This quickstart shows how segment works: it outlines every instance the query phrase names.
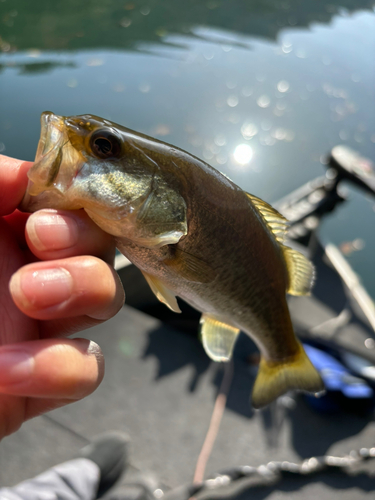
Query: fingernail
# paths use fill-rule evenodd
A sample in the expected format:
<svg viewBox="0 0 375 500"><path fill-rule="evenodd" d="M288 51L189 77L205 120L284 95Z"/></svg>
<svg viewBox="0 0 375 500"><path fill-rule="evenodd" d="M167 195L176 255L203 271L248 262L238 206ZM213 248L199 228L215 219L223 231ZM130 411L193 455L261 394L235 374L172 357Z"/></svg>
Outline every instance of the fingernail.
<svg viewBox="0 0 375 500"><path fill-rule="evenodd" d="M52 212L45 211L30 215L26 227L28 235L35 248L42 251L49 250L61 250L72 247L78 242L79 232L78 225L74 217L67 215L63 215Z"/></svg>
<svg viewBox="0 0 375 500"><path fill-rule="evenodd" d="M12 295L16 297L22 302L25 307L29 307L41 309L53 306L66 301L71 297L73 286L72 278L69 272L62 268L54 268L50 269L43 269L35 271L19 271L12 276L10 283L10 288Z"/></svg>
<svg viewBox="0 0 375 500"><path fill-rule="evenodd" d="M2 348L0 352L0 386L15 384L22 382L26 379L28 379L32 373L34 368L34 358L27 351L10 348Z"/></svg>

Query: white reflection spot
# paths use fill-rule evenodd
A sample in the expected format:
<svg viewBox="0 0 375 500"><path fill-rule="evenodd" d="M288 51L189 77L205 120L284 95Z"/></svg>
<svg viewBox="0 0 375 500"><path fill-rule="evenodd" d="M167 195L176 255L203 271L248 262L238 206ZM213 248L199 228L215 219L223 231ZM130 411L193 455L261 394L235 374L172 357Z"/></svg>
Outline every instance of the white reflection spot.
<svg viewBox="0 0 375 500"><path fill-rule="evenodd" d="M67 86L71 88L73 88L77 87L78 83L79 82L75 79L71 79L67 82Z"/></svg>
<svg viewBox="0 0 375 500"><path fill-rule="evenodd" d="M89 66L95 67L96 66L100 66L104 64L104 60L100 58L92 58L88 60L87 59L86 65Z"/></svg>
<svg viewBox="0 0 375 500"><path fill-rule="evenodd" d="M287 92L289 88L289 84L286 80L282 80L278 82L277 86L277 90L282 93L285 92Z"/></svg>
<svg viewBox="0 0 375 500"><path fill-rule="evenodd" d="M227 104L231 107L236 107L238 105L239 101L238 97L235 95L230 95L227 100Z"/></svg>
<svg viewBox="0 0 375 500"><path fill-rule="evenodd" d="M236 88L237 84L238 83L234 80L228 80L226 83L227 88L232 90L232 89Z"/></svg>
<svg viewBox="0 0 375 500"><path fill-rule="evenodd" d="M259 107L263 108L267 108L270 104L271 100L270 100L269 96L266 95L262 95L257 99L257 103Z"/></svg>
<svg viewBox="0 0 375 500"><path fill-rule="evenodd" d="M290 53L292 50L292 45L283 45L282 48L282 52L288 54L286 53Z"/></svg>
<svg viewBox="0 0 375 500"><path fill-rule="evenodd" d="M368 338L364 341L366 348L370 349L373 349L375 346L375 342L372 338Z"/></svg>
<svg viewBox="0 0 375 500"><path fill-rule="evenodd" d="M139 86L139 91L142 93L146 93L150 92L151 88L151 85L147 83L141 83Z"/></svg>
<svg viewBox="0 0 375 500"><path fill-rule="evenodd" d="M241 132L245 140L246 139L250 139L258 133L258 129L256 125L252 123L246 122L242 125L241 130Z"/></svg>
<svg viewBox="0 0 375 500"><path fill-rule="evenodd" d="M299 58L303 59L307 57L306 51L302 49L298 49L296 52L296 56Z"/></svg>
<svg viewBox="0 0 375 500"><path fill-rule="evenodd" d="M203 52L203 57L207 60L211 60L213 59L215 54L214 53L212 50L208 50Z"/></svg>
<svg viewBox="0 0 375 500"><path fill-rule="evenodd" d="M129 27L132 23L131 19L125 17L120 20L120 26L125 28Z"/></svg>
<svg viewBox="0 0 375 500"><path fill-rule="evenodd" d="M226 139L224 135L222 134L218 134L214 139L215 144L220 147L225 145L226 143Z"/></svg>
<svg viewBox="0 0 375 500"><path fill-rule="evenodd" d="M277 101L276 105L277 109L282 111L285 110L287 106L286 102L285 102L281 100Z"/></svg>
<svg viewBox="0 0 375 500"><path fill-rule="evenodd" d="M253 151L251 147L249 145L245 144L240 144L235 148L233 156L236 162L241 165L245 165L250 162L253 156Z"/></svg>
<svg viewBox="0 0 375 500"><path fill-rule="evenodd" d="M248 97L252 95L253 91L252 87L246 86L242 88L242 94L246 97Z"/></svg>
<svg viewBox="0 0 375 500"><path fill-rule="evenodd" d="M39 58L41 56L42 52L40 50L36 49L32 49L27 51L27 56L33 58Z"/></svg>
<svg viewBox="0 0 375 500"><path fill-rule="evenodd" d="M216 156L216 160L218 164L223 165L227 162L228 158L225 154L220 154Z"/></svg>
<svg viewBox="0 0 375 500"><path fill-rule="evenodd" d="M141 7L140 13L145 16L147 16L150 12L151 11L149 7L143 7L142 9Z"/></svg>

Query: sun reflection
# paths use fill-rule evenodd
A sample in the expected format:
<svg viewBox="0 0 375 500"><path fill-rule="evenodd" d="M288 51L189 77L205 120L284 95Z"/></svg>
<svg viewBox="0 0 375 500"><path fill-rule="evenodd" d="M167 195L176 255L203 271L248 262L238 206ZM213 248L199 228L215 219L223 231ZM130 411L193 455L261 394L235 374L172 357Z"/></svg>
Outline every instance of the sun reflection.
<svg viewBox="0 0 375 500"><path fill-rule="evenodd" d="M253 156L253 151L251 147L247 144L239 144L235 149L233 155L234 158L237 163L241 165L245 165L249 163L251 160Z"/></svg>

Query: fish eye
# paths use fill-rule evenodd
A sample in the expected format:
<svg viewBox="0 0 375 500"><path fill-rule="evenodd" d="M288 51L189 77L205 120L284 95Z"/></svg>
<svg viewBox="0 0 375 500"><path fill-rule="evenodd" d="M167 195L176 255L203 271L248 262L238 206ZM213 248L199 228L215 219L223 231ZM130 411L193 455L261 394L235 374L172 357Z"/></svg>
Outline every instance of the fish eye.
<svg viewBox="0 0 375 500"><path fill-rule="evenodd" d="M112 133L106 130L99 130L94 132L91 136L90 141L90 146L92 151L95 156L101 159L114 158L119 157L121 152L121 145L120 141L118 137Z"/></svg>

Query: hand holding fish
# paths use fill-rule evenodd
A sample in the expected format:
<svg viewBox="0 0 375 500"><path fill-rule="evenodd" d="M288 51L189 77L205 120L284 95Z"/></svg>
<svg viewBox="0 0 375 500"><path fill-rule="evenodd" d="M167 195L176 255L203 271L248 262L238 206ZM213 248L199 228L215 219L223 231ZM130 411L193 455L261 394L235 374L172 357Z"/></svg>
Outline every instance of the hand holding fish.
<svg viewBox="0 0 375 500"><path fill-rule="evenodd" d="M32 164L0 155L0 405L0 439L18 429L24 421L42 413L82 398L94 391L101 382L104 371L104 359L98 345L85 339L65 339L64 337L104 321L116 314L123 304L124 295L121 283L111 265L114 257L114 239L103 231L82 211L42 210L31 215L22 213L16 210L24 195L28 181L27 173Z"/></svg>

